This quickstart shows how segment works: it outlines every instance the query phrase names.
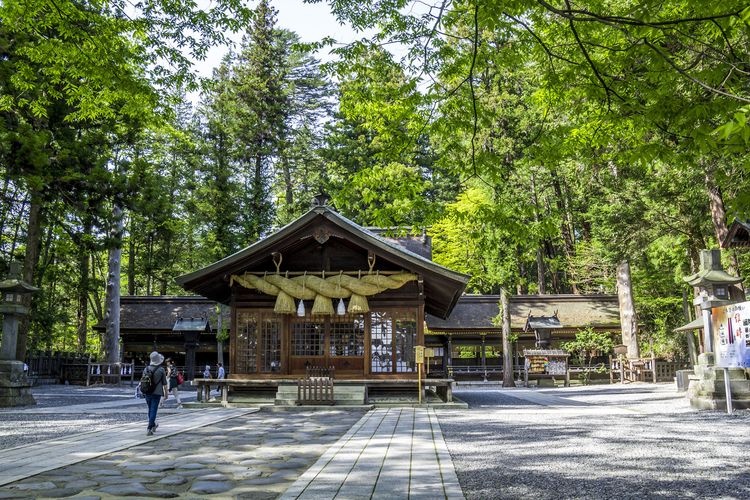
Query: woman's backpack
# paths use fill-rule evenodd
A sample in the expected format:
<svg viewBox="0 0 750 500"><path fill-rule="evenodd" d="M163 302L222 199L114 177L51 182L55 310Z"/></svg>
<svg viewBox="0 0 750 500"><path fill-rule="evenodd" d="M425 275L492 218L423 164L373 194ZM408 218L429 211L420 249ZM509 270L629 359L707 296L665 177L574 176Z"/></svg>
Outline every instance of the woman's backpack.
<svg viewBox="0 0 750 500"><path fill-rule="evenodd" d="M154 374L154 369L150 365L144 368L140 382L140 389L143 394L152 394L154 390L156 385L153 378Z"/></svg>
<svg viewBox="0 0 750 500"><path fill-rule="evenodd" d="M176 379L177 377L177 384L180 385L184 383L184 377L182 373L178 371L177 374Z"/></svg>

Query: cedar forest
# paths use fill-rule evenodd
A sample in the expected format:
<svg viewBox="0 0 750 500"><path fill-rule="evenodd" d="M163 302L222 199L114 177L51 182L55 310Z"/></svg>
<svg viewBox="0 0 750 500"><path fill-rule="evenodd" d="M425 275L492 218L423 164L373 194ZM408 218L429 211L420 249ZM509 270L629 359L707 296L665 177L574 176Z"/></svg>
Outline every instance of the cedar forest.
<svg viewBox="0 0 750 500"><path fill-rule="evenodd" d="M308 0L349 26L372 35L342 46L331 38L303 45L296 34L278 27L272 1L104 0L15 0L0 3L0 276L5 276L11 259L22 262L24 279L42 289L33 298L31 318L19 332L19 360L27 350L68 350L107 356L118 337L109 329L99 338L91 326L107 322L118 295L184 295L173 279L235 252L306 212L315 193L328 192L337 211L362 225L429 231L436 263L473 275L466 292L491 294L616 293L618 278L632 282L641 345L668 359L686 355L685 336L672 331L684 322L694 292L681 278L696 271L700 249L717 248L733 218L750 219L750 170L746 161L750 137L750 7L742 1L648 0L426 0ZM217 65L211 78L199 80L191 62L205 58L210 47L227 43L230 32L243 38ZM750 254L735 249L724 254L726 269L750 277ZM319 53L333 49L335 60L321 64ZM200 100L191 104L186 95L200 92Z"/></svg>

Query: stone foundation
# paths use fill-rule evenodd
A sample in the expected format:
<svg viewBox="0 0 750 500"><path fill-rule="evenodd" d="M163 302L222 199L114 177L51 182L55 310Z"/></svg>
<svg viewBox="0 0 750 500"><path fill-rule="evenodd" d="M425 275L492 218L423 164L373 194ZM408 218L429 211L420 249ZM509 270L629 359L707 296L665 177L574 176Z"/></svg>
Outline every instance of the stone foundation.
<svg viewBox="0 0 750 500"><path fill-rule="evenodd" d="M692 407L699 409L726 410L727 406L725 388L725 370L714 366L714 353L702 353L698 359L698 363L694 368L695 375L691 375L687 395ZM742 368L729 368L729 379L732 398L732 406L736 409L745 409L750 408L750 382L747 378L746 370Z"/></svg>
<svg viewBox="0 0 750 500"><path fill-rule="evenodd" d="M31 393L31 385L23 369L23 363L19 361L0 360L0 407L9 407L35 405L36 403Z"/></svg>

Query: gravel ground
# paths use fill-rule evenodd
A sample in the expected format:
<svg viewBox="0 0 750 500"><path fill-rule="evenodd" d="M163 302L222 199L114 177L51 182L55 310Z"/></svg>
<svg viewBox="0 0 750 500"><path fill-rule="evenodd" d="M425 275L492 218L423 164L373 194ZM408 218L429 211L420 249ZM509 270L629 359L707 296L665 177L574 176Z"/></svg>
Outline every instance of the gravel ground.
<svg viewBox="0 0 750 500"><path fill-rule="evenodd" d="M676 394L673 384L565 388L532 392L561 396L560 404L549 406L531 403L521 398L522 391L506 390L458 390L454 395L470 404L468 411L438 411L443 434L451 454L460 484L467 499L680 498L750 499L750 468L747 464L747 454L750 449L750 410L741 410L730 416L723 412L692 411L683 395Z"/></svg>
<svg viewBox="0 0 750 500"><path fill-rule="evenodd" d="M476 388L455 390L454 395L470 404L469 410L438 410L440 424L466 499L510 499L675 498L750 499L750 468L747 464L747 454L750 449L750 410L739 410L730 416L723 412L692 411L683 395L677 394L671 384L612 385L537 390ZM41 386L33 389L38 406L0 410L0 447L7 448L81 432L105 429L122 422L145 421L145 404L134 404L132 388L52 386ZM91 410L91 403L112 403L122 401L124 407L105 410ZM553 399L533 399L547 394Z"/></svg>
<svg viewBox="0 0 750 500"><path fill-rule="evenodd" d="M0 449L5 449L82 432L105 430L121 423L144 421L148 418L145 404L133 406L131 411L113 411L109 412L93 411L81 406L96 403L119 402L131 402L134 398L134 390L127 386L120 387L106 386L84 386L48 385L31 388L37 404L33 406L0 409ZM55 413L43 413L50 408L56 408Z"/></svg>

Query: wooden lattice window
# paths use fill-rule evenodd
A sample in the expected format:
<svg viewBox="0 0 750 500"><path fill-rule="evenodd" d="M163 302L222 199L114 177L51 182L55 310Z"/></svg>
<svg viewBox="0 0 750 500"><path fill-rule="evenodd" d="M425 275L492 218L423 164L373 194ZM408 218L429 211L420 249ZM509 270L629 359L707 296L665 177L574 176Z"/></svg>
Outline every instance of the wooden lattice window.
<svg viewBox="0 0 750 500"><path fill-rule="evenodd" d="M257 312L238 312L237 315L235 355L236 369L238 373L252 373L257 372L257 354L258 332L258 316Z"/></svg>
<svg viewBox="0 0 750 500"><path fill-rule="evenodd" d="M277 372L281 370L281 335L280 323L276 320L266 319L261 322L261 371L266 372Z"/></svg>
<svg viewBox="0 0 750 500"><path fill-rule="evenodd" d="M272 313L258 310L242 310L237 312L237 319L235 347L235 360L237 373L251 373L277 371L281 371L281 342L282 332L280 319Z"/></svg>
<svg viewBox="0 0 750 500"><path fill-rule="evenodd" d="M358 314L356 315L348 315L340 317L332 318L331 323L330 348L330 355L338 357L360 357L364 355L364 342L365 322L364 315Z"/></svg>
<svg viewBox="0 0 750 500"><path fill-rule="evenodd" d="M417 329L416 314L408 311L397 311L393 312L370 312L371 328L371 373L393 373L414 372L416 368L414 353L414 348L417 338Z"/></svg>
<svg viewBox="0 0 750 500"><path fill-rule="evenodd" d="M389 314L382 312L371 312L371 371L374 373L387 372L391 372L393 367L392 358L392 322Z"/></svg>
<svg viewBox="0 0 750 500"><path fill-rule="evenodd" d="M291 326L291 355L296 356L323 356L324 350L324 322L302 321L294 321Z"/></svg>
<svg viewBox="0 0 750 500"><path fill-rule="evenodd" d="M396 372L414 372L416 368L414 347L417 339L417 325L414 316L401 313L394 319L395 327L394 338L395 364Z"/></svg>

